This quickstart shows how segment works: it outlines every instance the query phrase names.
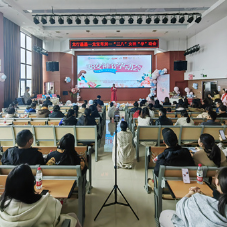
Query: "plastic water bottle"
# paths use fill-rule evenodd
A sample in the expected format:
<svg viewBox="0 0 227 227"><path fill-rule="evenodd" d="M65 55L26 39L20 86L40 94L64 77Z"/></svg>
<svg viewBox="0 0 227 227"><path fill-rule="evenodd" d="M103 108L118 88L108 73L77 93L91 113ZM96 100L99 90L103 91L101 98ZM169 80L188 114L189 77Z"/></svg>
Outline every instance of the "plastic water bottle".
<svg viewBox="0 0 227 227"><path fill-rule="evenodd" d="M6 118L4 118L4 124L6 124Z"/></svg>
<svg viewBox="0 0 227 227"><path fill-rule="evenodd" d="M42 172L41 167L38 167L36 174L36 187L37 189L41 189L42 187Z"/></svg>
<svg viewBox="0 0 227 227"><path fill-rule="evenodd" d="M197 183L199 184L203 184L203 171L201 167L203 166L200 164L198 164L197 175Z"/></svg>

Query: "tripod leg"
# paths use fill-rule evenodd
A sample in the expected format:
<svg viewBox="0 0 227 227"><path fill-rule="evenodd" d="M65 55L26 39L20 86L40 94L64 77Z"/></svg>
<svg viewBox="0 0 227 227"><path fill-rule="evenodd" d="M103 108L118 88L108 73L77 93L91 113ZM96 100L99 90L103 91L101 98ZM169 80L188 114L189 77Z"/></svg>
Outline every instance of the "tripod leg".
<svg viewBox="0 0 227 227"><path fill-rule="evenodd" d="M118 186L117 188L122 196L126 202L127 204L130 208L136 217L138 221L139 219L135 212L128 202L126 198L125 198L123 194L119 188Z"/></svg>
<svg viewBox="0 0 227 227"><path fill-rule="evenodd" d="M94 220L95 221L102 210L108 200L112 193L115 189L114 187L110 193L102 206L99 211Z"/></svg>

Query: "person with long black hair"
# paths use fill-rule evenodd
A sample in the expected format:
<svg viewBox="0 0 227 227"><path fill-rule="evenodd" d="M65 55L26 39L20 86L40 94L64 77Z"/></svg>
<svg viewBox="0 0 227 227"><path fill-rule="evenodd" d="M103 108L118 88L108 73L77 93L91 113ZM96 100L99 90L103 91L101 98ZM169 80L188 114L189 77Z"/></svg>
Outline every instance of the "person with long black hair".
<svg viewBox="0 0 227 227"><path fill-rule="evenodd" d="M182 110L184 111L181 111L181 118L178 118L178 119L175 124L175 125L188 126L194 125L194 121L190 118L187 111L186 110Z"/></svg>
<svg viewBox="0 0 227 227"><path fill-rule="evenodd" d="M197 151L193 156L194 161L196 165L201 164L205 166L216 166L218 167L226 165L226 159L225 155L221 149L215 144L215 140L213 136L209 134L201 134L199 140L198 138L198 142L199 146L203 149L197 148L196 147Z"/></svg>
<svg viewBox="0 0 227 227"><path fill-rule="evenodd" d="M47 226L60 227L65 219L70 219L71 221L70 227L77 227L81 226L75 214L69 215L66 214L62 215L61 212L62 205L58 200L54 198L48 193L44 195L37 194L34 189L35 178L34 177L31 168L26 164L22 164L15 167L9 174L6 180L5 189L0 199L0 226L16 227L19 226L32 226L36 227L41 226Z"/></svg>
<svg viewBox="0 0 227 227"><path fill-rule="evenodd" d="M227 167L224 167L217 173L215 181L216 188L213 192L213 198L205 195L204 196L199 187L193 187L189 188L189 193L184 196L176 205L176 211L170 210L166 210L162 212L159 219L161 227L171 227L178 226L191 227L189 226L198 227L222 227L227 226Z"/></svg>
<svg viewBox="0 0 227 227"><path fill-rule="evenodd" d="M75 113L74 109L69 109L67 113L66 117L63 118L59 124L60 125L77 125L76 113Z"/></svg>
<svg viewBox="0 0 227 227"><path fill-rule="evenodd" d="M83 115L78 119L77 125L97 125L95 119L91 114L91 109L86 108Z"/></svg>

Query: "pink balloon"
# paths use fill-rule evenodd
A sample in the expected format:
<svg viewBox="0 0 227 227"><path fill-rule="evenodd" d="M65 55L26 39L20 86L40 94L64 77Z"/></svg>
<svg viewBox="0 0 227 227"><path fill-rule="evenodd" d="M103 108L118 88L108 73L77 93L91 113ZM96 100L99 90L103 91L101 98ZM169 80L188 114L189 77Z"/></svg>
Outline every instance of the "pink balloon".
<svg viewBox="0 0 227 227"><path fill-rule="evenodd" d="M190 91L190 90L187 86L185 89L185 92L189 93Z"/></svg>

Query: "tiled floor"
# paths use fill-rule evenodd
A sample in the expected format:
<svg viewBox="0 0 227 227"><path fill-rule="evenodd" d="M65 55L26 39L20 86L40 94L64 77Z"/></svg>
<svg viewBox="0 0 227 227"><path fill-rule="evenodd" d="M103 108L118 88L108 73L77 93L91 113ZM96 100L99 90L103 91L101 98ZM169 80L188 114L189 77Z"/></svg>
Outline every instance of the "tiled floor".
<svg viewBox="0 0 227 227"><path fill-rule="evenodd" d="M118 185L120 189L140 219L138 221L130 209L131 208L120 205L114 205L104 208L95 222L94 219L99 210L112 189L114 185L114 170L111 156L112 144L109 139L103 137L101 148L99 148L99 162L94 162L94 153L92 159L93 188L91 194L86 194L86 214L84 227L124 227L128 226L133 227L155 227L154 212L154 197L153 193L147 194L144 188L144 180L145 176L144 169L144 160L145 150L143 146L140 147L140 162L136 163L135 168L130 170L126 169L118 169ZM175 209L176 201L165 201L163 204L163 209ZM125 202L119 193L118 192L118 202ZM114 193L109 199L110 203L114 201ZM150 169L149 175L152 176L152 172ZM107 120L107 128L108 126L109 120ZM105 144L106 141L109 144Z"/></svg>

